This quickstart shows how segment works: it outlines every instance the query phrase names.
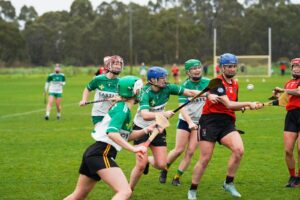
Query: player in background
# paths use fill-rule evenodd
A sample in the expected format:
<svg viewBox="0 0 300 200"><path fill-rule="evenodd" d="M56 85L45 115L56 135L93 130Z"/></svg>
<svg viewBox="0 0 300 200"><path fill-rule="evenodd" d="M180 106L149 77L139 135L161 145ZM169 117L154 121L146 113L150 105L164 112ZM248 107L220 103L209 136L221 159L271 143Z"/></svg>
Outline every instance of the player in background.
<svg viewBox="0 0 300 200"><path fill-rule="evenodd" d="M141 95L141 99L137 113L134 119L134 123L133 130L140 130L154 123L155 115L158 112L163 114L167 119L174 115L173 111L169 110L165 112L165 107L169 99L170 95L186 96L191 97L196 95L200 92L197 90L193 90L185 89L175 84L167 84L167 72L164 68L160 67L151 67L148 71L147 77L148 79L148 83L143 89ZM166 130L163 130L163 133L157 136L151 143L150 148L152 152L152 157L145 156L142 158L136 156L136 164L134 168L131 173L130 181L130 185L132 189L134 189L138 181L143 173L146 174L148 173L149 163L154 167L161 170L166 167L167 159L167 155ZM134 145L144 145L142 144L148 140L149 134L139 138L134 141Z"/></svg>
<svg viewBox="0 0 300 200"><path fill-rule="evenodd" d="M55 67L55 73L53 73L49 74L45 84L44 93L45 97L48 92L48 102L46 108L45 120L49 120L51 108L54 101L55 101L56 105L57 113L57 119L59 120L61 117L61 103L62 99L63 87L65 84L65 75L62 73L61 72L60 64L56 64Z"/></svg>
<svg viewBox="0 0 300 200"><path fill-rule="evenodd" d="M147 82L146 81L147 72L147 68L144 62L142 62L140 68L140 76L142 79L143 83Z"/></svg>
<svg viewBox="0 0 300 200"><path fill-rule="evenodd" d="M147 149L143 146L133 146L126 140L131 140L137 137L144 135L153 130L155 126L154 124L147 127L141 130L131 131L130 123L131 119L131 110L133 106L137 101L139 93L143 85L142 80L133 76L126 76L121 78L118 85L118 93L121 97L121 101L117 102L108 112L96 128L94 133L92 133L92 137L96 142L87 148L83 155L81 165L79 171L80 174L74 192L65 198L65 200L70 200L85 199L92 190L98 181L102 180L115 191L115 195L111 198L114 200L125 200L130 198L132 192L125 175L122 170L115 161L117 153L123 148L134 153L142 152L142 155L146 153Z"/></svg>
<svg viewBox="0 0 300 200"><path fill-rule="evenodd" d="M226 179L223 184L223 188L233 196L236 197L242 197L235 187L234 183L234 179L244 153L244 148L242 139L235 127L236 116L234 111L242 109L246 107L250 107L250 109L257 109L262 107L262 105L255 102L238 102L238 83L233 78L236 74L238 61L235 55L226 52L225 54L221 55L219 63L222 70L222 74L218 75L218 78L222 79L223 85L211 91L210 92L219 96L219 102L213 103L208 99L207 99L203 109L201 117L199 121L200 129L198 133L198 138L200 138L199 147L200 145L200 157L193 170L192 181L188 194L188 200L196 200L197 188L200 181L208 164L211 159L216 142L218 142L226 147L232 152L228 162Z"/></svg>
<svg viewBox="0 0 300 200"><path fill-rule="evenodd" d="M285 92L289 95L288 102L286 107L287 113L285 118L284 137L284 141L285 159L287 167L288 168L290 177L285 187L300 187L300 58L294 58L291 62L291 69L292 79L285 84L284 89L277 87L274 89L276 93L280 93ZM295 167L295 161L293 152L296 144L297 145L298 159L298 176L296 176Z"/></svg>
<svg viewBox="0 0 300 200"><path fill-rule="evenodd" d="M110 56L106 56L105 58L104 56L103 62L103 66L101 65L95 74L95 76L96 76L107 73L108 66L108 62L110 58Z"/></svg>
<svg viewBox="0 0 300 200"><path fill-rule="evenodd" d="M179 84L180 80L179 82L180 77L180 73L179 68L176 63L174 63L171 69L172 74L174 81L175 84Z"/></svg>
<svg viewBox="0 0 300 200"><path fill-rule="evenodd" d="M92 81L90 81L84 90L82 95L82 99L79 104L81 106L85 106L91 91L95 90L94 101L99 100L103 100L103 102L95 103L93 104L92 113L92 119L93 123L96 127L98 123L102 121L105 115L113 104L113 102L109 100L115 96L117 96L117 85L119 81L118 75L122 72L124 64L122 58L117 55L109 57L105 63L107 69L107 73L96 76Z"/></svg>
<svg viewBox="0 0 300 200"><path fill-rule="evenodd" d="M180 111L179 119L177 125L176 139L176 143L175 148L170 151L167 158L167 165L165 169L161 171L160 177L159 179L161 183L165 183L167 178L167 174L170 167L173 162L185 151L185 155L178 168L175 176L173 177L172 184L176 186L180 185L180 178L189 165L192 157L198 145L197 136L198 125L199 121L206 98L205 97L201 97L192 102L182 109ZM208 86L209 82L209 78L202 77L202 64L200 60L194 59L190 59L185 62L185 70L188 77L181 86L184 88L188 89L201 91ZM186 102L188 98L185 96L180 96L179 101L180 105Z"/></svg>

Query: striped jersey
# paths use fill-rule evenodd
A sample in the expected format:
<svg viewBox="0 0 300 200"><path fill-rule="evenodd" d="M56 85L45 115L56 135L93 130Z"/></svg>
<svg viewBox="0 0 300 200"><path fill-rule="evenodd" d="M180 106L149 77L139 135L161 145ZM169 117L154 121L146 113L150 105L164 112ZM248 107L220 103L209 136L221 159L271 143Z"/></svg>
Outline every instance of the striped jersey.
<svg viewBox="0 0 300 200"><path fill-rule="evenodd" d="M103 120L100 123L100 125L96 127L95 131L91 134L94 140L104 142L111 145L118 151L119 151L123 148L109 138L107 134L110 133L120 134L123 139L127 141L131 132L131 123L130 125L131 117L131 112L129 108L127 106L125 102L118 102L113 106L105 116Z"/></svg>
<svg viewBox="0 0 300 200"><path fill-rule="evenodd" d="M91 91L95 90L94 101L100 100L104 100L108 98L110 98L116 95L117 95L117 85L119 81L119 78L117 78L111 79L107 78L106 74L103 74L96 76L93 80L88 83L87 88L90 92ZM93 105L92 112L92 116L105 116L109 109L113 104L111 101L102 101L104 102L94 103Z"/></svg>
<svg viewBox="0 0 300 200"><path fill-rule="evenodd" d="M182 95L184 91L184 88L176 85L174 84L167 84L166 88L161 88L158 92L153 91L150 84L149 84L145 86L144 85L142 92L140 96L140 102L139 107L134 119L134 124L142 128L144 128L154 123L156 121L154 120L147 121L142 118L141 111L146 109L150 111L151 112L160 112L164 111L166 105L169 99L170 95Z"/></svg>
<svg viewBox="0 0 300 200"><path fill-rule="evenodd" d="M52 73L50 74L49 74L47 79L46 84L49 84L48 92L51 93L62 93L63 91L63 85L65 85L65 75L62 73Z"/></svg>
<svg viewBox="0 0 300 200"><path fill-rule="evenodd" d="M185 110L190 117L194 123L198 123L199 120L201 116L203 107L205 103L206 97L200 97L196 99L188 104L185 108ZM188 79L183 82L181 86L184 88L193 90L197 90L201 91L208 86L209 82L209 80L208 78L202 77L199 82L194 82L189 79ZM191 97L181 96L179 96L179 103L181 104L185 103L188 99L191 99ZM179 114L179 119L185 120L181 114Z"/></svg>

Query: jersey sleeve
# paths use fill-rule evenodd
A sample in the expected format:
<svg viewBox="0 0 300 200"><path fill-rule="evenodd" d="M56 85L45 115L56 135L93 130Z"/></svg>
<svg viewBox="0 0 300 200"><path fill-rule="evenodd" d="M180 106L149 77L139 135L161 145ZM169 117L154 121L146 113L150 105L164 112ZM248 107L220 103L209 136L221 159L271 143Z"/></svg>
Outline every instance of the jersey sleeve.
<svg viewBox="0 0 300 200"><path fill-rule="evenodd" d="M226 91L224 86L222 86L224 85L220 86L214 89L210 90L211 95L212 94L215 94L219 96L221 96L226 95Z"/></svg>
<svg viewBox="0 0 300 200"><path fill-rule="evenodd" d="M138 109L143 110L148 109L150 108L149 101L149 94L145 92L143 92L140 97L140 108Z"/></svg>
<svg viewBox="0 0 300 200"><path fill-rule="evenodd" d="M180 86L178 86L175 84L169 84L168 86L170 90L170 94L175 95L182 95L184 91L184 88Z"/></svg>
<svg viewBox="0 0 300 200"><path fill-rule="evenodd" d="M52 76L50 75L48 75L46 82L51 82L52 80Z"/></svg>
<svg viewBox="0 0 300 200"><path fill-rule="evenodd" d="M89 82L86 88L90 91L95 90L98 86L97 82L98 82L96 77L91 81Z"/></svg>
<svg viewBox="0 0 300 200"><path fill-rule="evenodd" d="M179 99L179 103L185 103L188 99L188 97L186 96L180 95L178 101ZM184 82L181 86L181 87L186 88L186 82Z"/></svg>
<svg viewBox="0 0 300 200"><path fill-rule="evenodd" d="M117 105L116 107L112 108L112 109L109 113L111 120L108 127L106 132L108 133L115 132L120 132L120 130L122 127L127 116L127 112L123 109L125 107L123 106Z"/></svg>

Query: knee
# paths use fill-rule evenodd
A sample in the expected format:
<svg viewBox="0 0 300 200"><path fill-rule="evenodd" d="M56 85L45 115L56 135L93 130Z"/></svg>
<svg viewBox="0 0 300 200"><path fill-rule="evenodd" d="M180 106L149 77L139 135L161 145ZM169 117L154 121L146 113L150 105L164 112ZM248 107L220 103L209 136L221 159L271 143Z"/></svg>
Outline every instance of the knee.
<svg viewBox="0 0 300 200"><path fill-rule="evenodd" d="M186 153L186 155L189 159L190 158L193 156L194 152L194 151L188 149Z"/></svg>
<svg viewBox="0 0 300 200"><path fill-rule="evenodd" d="M240 147L238 148L233 149L233 153L237 158L241 159L243 157L244 153L244 149Z"/></svg>
<svg viewBox="0 0 300 200"><path fill-rule="evenodd" d="M293 150L291 149L285 149L285 156L288 157L293 157ZM300 154L299 154L300 150L298 150L298 154L299 156Z"/></svg>
<svg viewBox="0 0 300 200"><path fill-rule="evenodd" d="M135 165L137 166L135 167L138 172L142 173L144 170L147 164L147 162L139 162Z"/></svg>
<svg viewBox="0 0 300 200"><path fill-rule="evenodd" d="M209 162L211 157L209 156L201 156L200 161L200 163L199 163L202 168L206 168Z"/></svg>

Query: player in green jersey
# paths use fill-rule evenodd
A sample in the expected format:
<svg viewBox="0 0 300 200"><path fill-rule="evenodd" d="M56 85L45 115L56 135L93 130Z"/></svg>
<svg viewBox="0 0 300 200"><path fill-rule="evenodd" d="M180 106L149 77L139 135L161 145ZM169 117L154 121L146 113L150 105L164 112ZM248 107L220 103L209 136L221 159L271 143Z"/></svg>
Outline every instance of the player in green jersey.
<svg viewBox="0 0 300 200"><path fill-rule="evenodd" d="M97 76L91 81L88 84L84 90L82 95L82 99L79 104L80 106L84 106L88 100L89 95L91 91L95 90L94 101L99 100L104 100L103 102L95 103L93 105L92 112L91 114L93 123L96 127L98 123L102 121L105 115L113 104L113 102L109 100L117 94L117 85L119 81L119 75L122 71L124 64L123 59L117 55L108 57L104 64L108 72L106 74L102 74Z"/></svg>
<svg viewBox="0 0 300 200"><path fill-rule="evenodd" d="M176 186L180 185L180 178L188 166L195 151L198 145L197 136L198 124L206 98L205 97L201 97L192 102L187 106L180 111L179 119L177 125L176 139L176 143L175 148L170 151L167 158L167 164L166 169L162 170L159 179L161 183L166 183L167 175L169 168L174 161L185 151L185 155L178 168L177 172L172 181L172 184ZM188 77L182 85L183 88L201 91L208 86L209 82L209 78L202 77L202 65L200 60L194 59L190 59L185 62L185 70ZM181 104L185 103L189 99L185 96L179 96L179 103Z"/></svg>
<svg viewBox="0 0 300 200"><path fill-rule="evenodd" d="M117 102L108 112L96 128L91 137L97 142L88 147L83 155L82 161L79 172L80 173L78 181L74 192L65 198L65 200L85 199L94 187L98 181L102 180L112 188L115 192L115 195L111 198L114 200L125 200L130 198L132 191L122 170L115 161L117 153L123 148L134 153L140 152L139 156L143 156L147 150L145 146L134 146L127 142L127 140L131 140L146 134L154 129L155 125L153 124L141 130L131 131L131 127L130 123L131 119L131 110L133 106L137 101L138 95L143 85L142 80L133 76L126 76L121 78L119 82L117 91L121 97L121 101Z"/></svg>
<svg viewBox="0 0 300 200"><path fill-rule="evenodd" d="M151 67L148 71L147 77L148 79L148 83L143 89L142 93L140 97L140 105L138 109L137 113L134 119L134 125L133 129L138 130L142 129L153 123L155 118L155 113L159 112L163 114L167 119L174 115L173 111L164 111L166 105L169 99L170 95L181 95L191 97L196 95L200 92L198 90L194 90L186 89L175 84L167 84L167 72L164 68L158 67ZM143 158L136 157L136 165L131 173L130 185L133 190L137 183L143 172L146 174L149 165L148 162L156 168L161 170L166 167L167 159L167 152L166 133L165 129L162 134L160 134L151 142L150 146L153 156L146 156ZM148 140L149 134L135 140L134 143L137 145L141 145Z"/></svg>
<svg viewBox="0 0 300 200"><path fill-rule="evenodd" d="M54 101L55 101L56 105L57 113L57 119L60 119L61 115L61 104L63 89L64 84L65 86L65 75L62 73L59 72L61 71L60 64L56 64L55 69L55 73L53 73L49 74L45 84L44 93L45 96L48 92L48 102L46 108L45 120L49 120L51 108Z"/></svg>

